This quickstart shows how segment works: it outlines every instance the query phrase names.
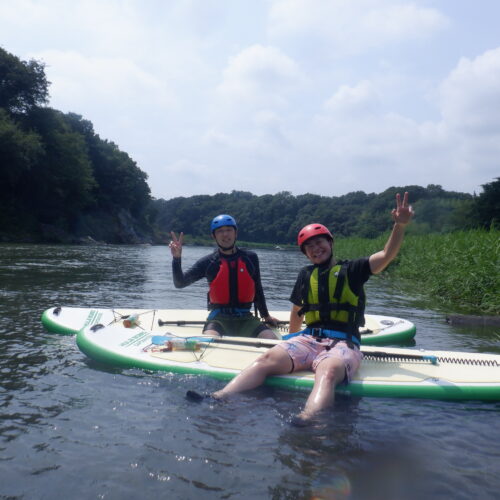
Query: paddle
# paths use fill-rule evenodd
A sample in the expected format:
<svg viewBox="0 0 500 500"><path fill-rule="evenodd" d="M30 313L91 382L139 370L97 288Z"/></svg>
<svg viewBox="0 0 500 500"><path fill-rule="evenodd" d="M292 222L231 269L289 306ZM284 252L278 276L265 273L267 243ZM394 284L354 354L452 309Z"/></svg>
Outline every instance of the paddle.
<svg viewBox="0 0 500 500"><path fill-rule="evenodd" d="M277 341L270 339L266 342L257 340L254 341L249 339L247 340L231 339L214 337L210 337L189 337L185 338L186 341L212 343L227 344L244 346L255 347L263 347L270 348L277 344ZM163 345L167 342L174 339L176 340L183 339L182 337L164 336L153 336L150 341L156 345Z"/></svg>
<svg viewBox="0 0 500 500"><path fill-rule="evenodd" d="M278 344L280 341L269 339L256 340L246 339L233 339L213 337L188 337L186 340L198 342L226 344L254 347L261 347L270 348ZM367 358L372 357L395 361L402 360L429 361L431 364L438 365L438 359L436 355L399 353L394 353L382 351L364 351L362 348L361 351ZM163 345L171 339L180 339L180 337L166 336L153 336L151 342L156 345Z"/></svg>
<svg viewBox="0 0 500 500"><path fill-rule="evenodd" d="M159 319L158 320L158 325L161 326L170 325L174 326L195 325L203 325L208 321L186 320L178 320L166 321ZM278 321L278 324L282 325L290 323L287 321Z"/></svg>
<svg viewBox="0 0 500 500"><path fill-rule="evenodd" d="M164 321L160 319L158 319L158 324L159 326L172 325L176 326L193 325L202 325L206 323L206 321L186 320L182 320Z"/></svg>
<svg viewBox="0 0 500 500"><path fill-rule="evenodd" d="M207 321L191 320L177 320L165 321L161 319L158 319L158 326L167 326L169 325L174 326L197 325L204 325ZM376 332L367 328L362 330L361 328L360 333L364 335L368 335ZM281 325L288 325L290 321L278 320L277 322L278 326ZM388 325L388 326L377 331L380 331L393 325Z"/></svg>

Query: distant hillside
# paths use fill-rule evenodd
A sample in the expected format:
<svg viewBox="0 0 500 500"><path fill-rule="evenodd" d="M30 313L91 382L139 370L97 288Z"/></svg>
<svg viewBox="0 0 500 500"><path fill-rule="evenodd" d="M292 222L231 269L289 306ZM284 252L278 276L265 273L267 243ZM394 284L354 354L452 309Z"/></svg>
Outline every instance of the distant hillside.
<svg viewBox="0 0 500 500"><path fill-rule="evenodd" d="M477 208L482 196L474 197L469 194L445 191L439 185L430 185L425 188L418 186L391 187L379 194L356 192L336 197L329 197L310 194L294 196L287 192L270 195L257 196L248 192L236 191L208 196L179 197L168 200L156 200L152 202L156 227L160 232L181 231L194 238L203 238L209 236L210 221L216 214L229 213L238 220L240 239L258 243L293 244L300 228L312 222L319 222L328 226L336 236L355 236L373 238L388 230L391 226L390 212L395 205L395 194L407 191L417 216L407 232L415 234L438 232L447 232L468 227L487 226L494 220L494 211L485 211L491 216L481 224ZM485 186L494 185L498 192L500 180ZM500 221L500 212L497 208L496 217Z"/></svg>

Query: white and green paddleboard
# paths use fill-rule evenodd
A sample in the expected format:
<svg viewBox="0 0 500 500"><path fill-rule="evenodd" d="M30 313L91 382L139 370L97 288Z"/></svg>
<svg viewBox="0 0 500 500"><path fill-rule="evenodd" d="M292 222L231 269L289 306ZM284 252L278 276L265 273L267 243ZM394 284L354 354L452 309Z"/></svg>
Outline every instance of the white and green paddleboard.
<svg viewBox="0 0 500 500"><path fill-rule="evenodd" d="M222 380L229 380L254 361L257 357L279 341L233 337L211 340L200 336L200 326L165 326L161 334L141 327L129 328L117 325L116 321L107 326L97 322L80 330L77 335L77 344L81 351L92 359L105 364L119 367L166 371L175 373L208 375ZM359 396L426 398L449 400L500 400L500 355L392 348L379 348L372 346L363 346L364 359L360 369L350 384L338 388L338 392ZM311 372L298 372L288 375L268 377L267 384L292 389L311 389L315 375ZM185 345L176 348L178 342Z"/></svg>
<svg viewBox="0 0 500 500"><path fill-rule="evenodd" d="M196 327L197 336L201 334L201 326L205 322L207 315L207 310L193 310L173 309L163 310L86 308L66 307L54 307L44 311L41 318L44 325L51 332L62 334L73 335L83 328L97 324L115 327L121 327L129 318L137 319L139 323L138 327L155 333L167 331L170 326L191 326ZM412 340L416 330L414 324L409 321L400 318L367 314L365 327L361 331L362 345L371 345L403 344ZM287 334L287 323L290 313L286 311L271 312L271 315L283 322L277 333Z"/></svg>

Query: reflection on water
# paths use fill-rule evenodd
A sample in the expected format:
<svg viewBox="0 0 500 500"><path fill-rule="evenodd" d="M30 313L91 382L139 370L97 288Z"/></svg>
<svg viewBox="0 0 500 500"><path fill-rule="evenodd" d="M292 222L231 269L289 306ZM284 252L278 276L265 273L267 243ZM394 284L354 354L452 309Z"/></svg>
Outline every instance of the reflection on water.
<svg viewBox="0 0 500 500"><path fill-rule="evenodd" d="M172 285L170 252L167 247L105 246L100 247L0 245L0 498L83 498L132 499L139 495L152 498L235 498L340 499L393 498L494 499L498 494L498 454L495 438L500 432L499 403L338 398L336 404L310 429L291 428L289 419L302 408L307 394L264 387L243 395L226 404L192 404L183 398L187 388L208 392L221 387L221 382L213 379L104 367L87 359L77 348L73 338L46 333L39 322L42 310L55 305L155 308L205 308L207 286L202 281L180 291ZM499 352L499 331L448 326L444 314L423 306L383 277L373 277L367 285L368 312L409 318L417 325L416 348ZM258 250L269 309L289 309L288 299L298 271L307 262L299 252ZM186 247L183 258L185 268L212 249Z"/></svg>

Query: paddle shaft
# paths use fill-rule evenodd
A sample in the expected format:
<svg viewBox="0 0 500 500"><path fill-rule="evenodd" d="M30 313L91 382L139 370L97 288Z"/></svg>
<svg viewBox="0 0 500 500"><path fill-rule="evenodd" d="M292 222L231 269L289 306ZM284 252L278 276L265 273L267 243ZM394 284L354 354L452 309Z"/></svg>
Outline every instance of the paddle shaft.
<svg viewBox="0 0 500 500"><path fill-rule="evenodd" d="M158 318L158 326L166 326L170 325L174 326L197 325L204 325L208 321L192 320L177 320L165 321ZM278 320L277 323L279 325L288 325L290 321ZM369 329L360 331L363 334L370 334L375 332ZM270 325L266 321L264 323Z"/></svg>
<svg viewBox="0 0 500 500"><path fill-rule="evenodd" d="M158 325L160 326L171 325L177 326L192 325L203 325L209 321L209 320L202 321L196 320L180 320L164 321L160 319L158 319ZM278 324L287 324L290 322L286 321L278 321Z"/></svg>
<svg viewBox="0 0 500 500"><path fill-rule="evenodd" d="M436 365L437 360L436 356L432 355L408 354L402 354L404 353L397 354L381 351L365 351L361 348L361 352L368 357L384 358L388 359L393 358L396 360L400 359L409 360L413 360L428 361ZM272 341L270 338L268 342L239 340L227 339L214 337L209 340L207 338L207 342L213 342L217 343L239 345L271 348L278 344L281 341Z"/></svg>
<svg viewBox="0 0 500 500"><path fill-rule="evenodd" d="M372 357L386 359L388 360L393 359L394 361L403 360L428 361L433 364L437 364L438 359L435 355L396 353L381 351L366 351L361 348L361 352L367 357ZM255 340L246 340L211 337L203 338L197 337L194 339L198 342L214 343L255 347L273 348L277 344L282 341L269 339L265 342L257 339Z"/></svg>
<svg viewBox="0 0 500 500"><path fill-rule="evenodd" d="M410 354L402 353L398 354L381 351L364 351L362 348L361 351L365 356L370 357L370 356L378 358L400 360L410 360L427 361L437 365L437 357L433 355ZM270 338L269 342L253 341L244 341L214 337L206 342L211 342L227 344L272 348L281 341L272 341Z"/></svg>

